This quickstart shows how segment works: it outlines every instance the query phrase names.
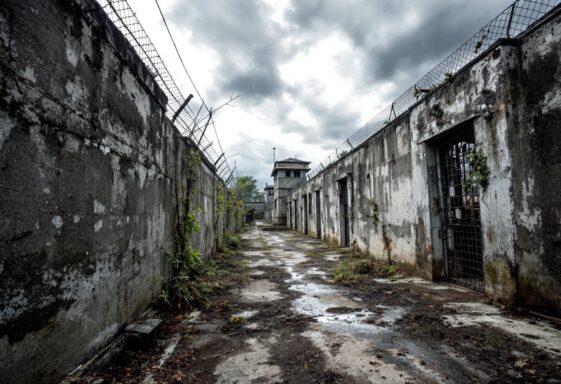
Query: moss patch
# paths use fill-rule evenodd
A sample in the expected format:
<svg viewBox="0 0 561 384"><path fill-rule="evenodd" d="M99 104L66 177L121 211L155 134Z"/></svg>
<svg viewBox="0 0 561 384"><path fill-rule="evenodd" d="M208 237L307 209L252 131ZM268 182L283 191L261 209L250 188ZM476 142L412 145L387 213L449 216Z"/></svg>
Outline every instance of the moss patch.
<svg viewBox="0 0 561 384"><path fill-rule="evenodd" d="M516 285L512 269L508 262L500 258L498 258L485 264L484 270L485 272L485 279L486 293L490 294L493 299L510 306L514 303L516 294Z"/></svg>

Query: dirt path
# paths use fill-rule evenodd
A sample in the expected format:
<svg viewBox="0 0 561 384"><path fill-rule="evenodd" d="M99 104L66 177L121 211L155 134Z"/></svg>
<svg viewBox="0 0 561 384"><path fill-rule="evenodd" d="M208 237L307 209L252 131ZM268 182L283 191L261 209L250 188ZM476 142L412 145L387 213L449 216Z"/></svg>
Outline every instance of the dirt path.
<svg viewBox="0 0 561 384"><path fill-rule="evenodd" d="M266 231L263 226L253 226L244 235L245 245L240 255L226 261L223 280L230 287L204 311L166 318L166 327L156 348L142 353L131 353L101 370L98 375L111 382L112 378L125 382L268 383L406 383L540 382L550 384L561 383L561 331L548 323L501 312L498 308L484 304L480 295L455 285L430 283L417 278L377 279L369 276L350 286L334 285L331 275L332 269L344 255L322 242L287 231Z"/></svg>

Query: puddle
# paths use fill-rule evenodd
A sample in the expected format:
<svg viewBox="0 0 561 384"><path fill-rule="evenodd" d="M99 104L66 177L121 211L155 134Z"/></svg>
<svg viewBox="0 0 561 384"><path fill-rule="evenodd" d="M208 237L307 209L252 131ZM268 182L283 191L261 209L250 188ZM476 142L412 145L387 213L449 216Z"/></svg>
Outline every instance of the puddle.
<svg viewBox="0 0 561 384"><path fill-rule="evenodd" d="M248 261L248 267L253 268L257 268L263 266L268 267L273 266L277 266L281 264L280 262L269 260L271 259L264 258L262 259Z"/></svg>
<svg viewBox="0 0 561 384"><path fill-rule="evenodd" d="M294 266L301 263L305 262L308 260L303 252L296 251L282 250L272 251L271 255L281 260L282 260L283 265L288 266Z"/></svg>
<svg viewBox="0 0 561 384"><path fill-rule="evenodd" d="M244 311L237 313L233 314L233 316L245 319L247 319L254 316L260 312L256 310L246 310L248 311Z"/></svg>
<svg viewBox="0 0 561 384"><path fill-rule="evenodd" d="M290 274L291 277L284 281L288 283L296 281L301 281L304 276L304 274L297 272L295 272L293 267L286 267L286 271Z"/></svg>
<svg viewBox="0 0 561 384"><path fill-rule="evenodd" d="M258 324L260 323L251 323L246 325L245 324L244 328L252 330L256 330L261 329L263 328Z"/></svg>
<svg viewBox="0 0 561 384"><path fill-rule="evenodd" d="M328 254L323 257L327 260L332 261L339 261L339 259L343 256L340 254Z"/></svg>
<svg viewBox="0 0 561 384"><path fill-rule="evenodd" d="M242 301L249 302L265 302L279 300L284 297L276 290L277 288L276 284L266 279L260 279L251 282L248 286L238 289L238 293L241 297Z"/></svg>
<svg viewBox="0 0 561 384"><path fill-rule="evenodd" d="M344 296L340 290L334 288L323 284L312 283L296 284L289 288L303 294L303 296L296 299L292 302L293 309L298 313L314 317L319 324L325 329L330 331L368 338L381 333L389 331L388 325L401 318L405 310L399 307L393 307L377 306L381 313L375 313L364 308L358 303ZM365 322L366 319L378 318L380 322L386 326L381 326ZM345 308L345 313L332 313L333 308Z"/></svg>
<svg viewBox="0 0 561 384"><path fill-rule="evenodd" d="M263 251L256 251L252 250L250 251L241 251L241 253L243 256L250 257L264 257L265 255Z"/></svg>
<svg viewBox="0 0 561 384"><path fill-rule="evenodd" d="M307 276L308 275L312 275L325 276L328 274L324 271L320 270L316 267L313 267L306 271Z"/></svg>

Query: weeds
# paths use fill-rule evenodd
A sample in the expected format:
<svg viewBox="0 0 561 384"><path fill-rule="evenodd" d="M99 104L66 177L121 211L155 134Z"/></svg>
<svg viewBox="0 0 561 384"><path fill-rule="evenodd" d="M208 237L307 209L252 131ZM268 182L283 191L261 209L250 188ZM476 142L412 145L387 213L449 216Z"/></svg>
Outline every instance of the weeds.
<svg viewBox="0 0 561 384"><path fill-rule="evenodd" d="M238 325L244 322L245 321L244 317L240 316L231 315L228 321L228 323L231 325Z"/></svg>
<svg viewBox="0 0 561 384"><path fill-rule="evenodd" d="M335 282L338 283L349 284L357 281L364 276L389 277L399 273L407 273L407 269L406 266L398 265L392 265L380 260L376 260L372 257L357 250L350 249L343 253L344 257L336 266L333 270L333 277Z"/></svg>
<svg viewBox="0 0 561 384"><path fill-rule="evenodd" d="M223 247L227 250L239 250L241 246L241 237L237 234L229 233L225 233L223 236Z"/></svg>
<svg viewBox="0 0 561 384"><path fill-rule="evenodd" d="M335 268L333 273L335 282L340 283L351 283L356 281L359 279L359 275L363 274L367 274L371 272L373 268L373 260L369 257L365 258L347 258L341 261Z"/></svg>
<svg viewBox="0 0 561 384"><path fill-rule="evenodd" d="M324 252L323 250L319 250L315 249L316 250L312 250L305 253L305 257L312 258L318 257L322 255Z"/></svg>
<svg viewBox="0 0 561 384"><path fill-rule="evenodd" d="M183 198L179 200L180 191L176 189L177 207L176 249L173 254L167 253L172 269L171 275L165 282L160 297L162 302L174 309L191 308L208 303L208 297L218 285L213 278L217 272L214 263L202 260L200 252L192 247L192 238L195 233L199 232L201 228L199 222L200 208L193 206L191 201L195 190L195 184L199 175L200 155L196 149L192 148L187 151L185 173L186 185Z"/></svg>

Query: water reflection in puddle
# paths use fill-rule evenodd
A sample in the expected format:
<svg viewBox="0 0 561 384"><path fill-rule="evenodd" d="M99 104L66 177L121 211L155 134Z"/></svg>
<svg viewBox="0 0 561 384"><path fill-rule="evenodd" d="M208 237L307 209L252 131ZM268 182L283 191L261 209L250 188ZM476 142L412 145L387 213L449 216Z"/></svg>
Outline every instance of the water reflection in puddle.
<svg viewBox="0 0 561 384"><path fill-rule="evenodd" d="M341 290L331 287L327 285L307 282L308 283L296 284L292 285L290 289L304 294L292 302L293 309L298 313L314 317L323 328L330 331L343 333L367 338L390 330L389 326L403 315L404 309L400 307L389 307L380 305L376 307L378 311L374 312L363 308L356 302L344 296ZM343 309L345 313L329 313L334 308L339 308ZM370 321L375 318L377 324L366 323L367 318Z"/></svg>

